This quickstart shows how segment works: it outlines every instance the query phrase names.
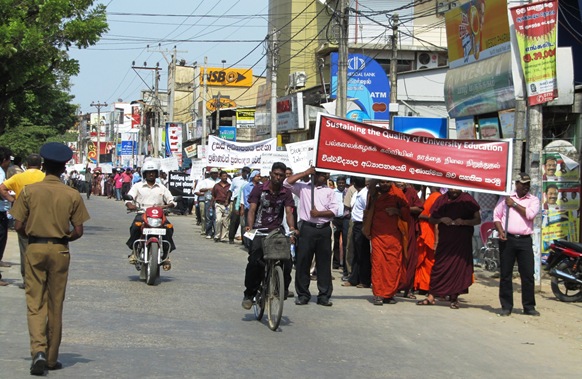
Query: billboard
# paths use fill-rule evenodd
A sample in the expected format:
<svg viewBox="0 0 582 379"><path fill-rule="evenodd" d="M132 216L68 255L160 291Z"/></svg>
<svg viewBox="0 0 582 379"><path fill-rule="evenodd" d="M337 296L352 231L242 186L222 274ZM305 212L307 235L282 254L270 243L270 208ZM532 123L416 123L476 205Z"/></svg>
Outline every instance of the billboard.
<svg viewBox="0 0 582 379"><path fill-rule="evenodd" d="M472 0L445 13L449 66L452 69L502 54L511 51L509 24L507 13L507 0Z"/></svg>
<svg viewBox="0 0 582 379"><path fill-rule="evenodd" d="M239 87L251 87L253 83L253 76L251 67L247 69L237 68L221 68L209 67L202 70L203 74L206 73L206 82L207 86L216 86Z"/></svg>
<svg viewBox="0 0 582 379"><path fill-rule="evenodd" d="M346 115L340 115L349 119L361 121L368 120L389 120L390 85L387 74L377 61L363 54L349 54L348 58L347 81L347 96L358 109L352 109L348 111ZM331 98L335 99L337 95L338 53L331 53Z"/></svg>

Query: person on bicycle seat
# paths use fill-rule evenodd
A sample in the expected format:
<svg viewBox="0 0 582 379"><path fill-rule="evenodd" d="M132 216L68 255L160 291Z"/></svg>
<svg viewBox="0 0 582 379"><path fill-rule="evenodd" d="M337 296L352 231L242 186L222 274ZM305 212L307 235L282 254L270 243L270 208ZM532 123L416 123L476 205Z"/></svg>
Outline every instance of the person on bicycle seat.
<svg viewBox="0 0 582 379"><path fill-rule="evenodd" d="M254 187L248 198L249 208L245 230L258 229L268 232L281 227L285 216L291 232L297 232L295 225L292 208L294 204L291 190L284 188L282 184L285 178L286 165L281 162L275 162L272 166L270 173L270 179L261 184ZM250 243L249 255L245 275L245 289L242 304L243 309L251 309L253 302L253 298L257 292L264 274L264 270L262 242L264 236L256 236ZM291 280L292 263L290 259L284 261L285 298L290 295L288 290Z"/></svg>
<svg viewBox="0 0 582 379"><path fill-rule="evenodd" d="M138 209L137 203L143 209L154 206L159 206L163 208L169 208L175 206L172 195L168 188L157 182L159 174L159 164L154 161L146 161L141 169L144 180L133 185L127 194L133 198L133 200L126 200L125 204L128 210L132 211ZM135 222L142 221L143 214L137 214L130 227L130 236L126 244L132 252L129 258L129 264L136 264L136 256L133 247L134 242L140 238L141 234L141 227L136 225ZM171 247L170 251L175 250L175 245L173 241L173 228L167 228L164 239L170 242ZM169 259L164 266L164 270L170 270ZM166 218L165 225L170 221Z"/></svg>

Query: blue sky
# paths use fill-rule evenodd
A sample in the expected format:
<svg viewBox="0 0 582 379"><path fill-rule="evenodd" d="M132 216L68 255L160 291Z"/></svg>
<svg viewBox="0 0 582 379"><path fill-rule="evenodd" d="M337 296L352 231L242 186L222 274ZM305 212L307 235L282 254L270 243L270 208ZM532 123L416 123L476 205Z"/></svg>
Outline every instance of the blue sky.
<svg viewBox="0 0 582 379"><path fill-rule="evenodd" d="M251 54L245 57L267 34L268 0L143 0L138 2L127 0L104 0L108 10L109 30L96 45L84 50L70 50L69 55L79 61L81 68L80 74L72 79L71 93L75 96L74 103L80 105L83 113L96 112L96 108L89 106L94 100L111 104L121 99L126 102L139 99L140 91L153 83L153 71L138 70L142 80L132 68L132 61L139 67L146 62L148 67L153 67L159 62L161 70L160 89L165 89L167 81L167 64L161 49L170 60L170 51L176 46L178 60L183 59L190 65L196 61L202 64L206 55L209 66L222 67L222 60L226 60L226 67L236 63L235 67L247 68L253 66L253 74L260 74L266 68L266 60L261 58L266 51L261 45Z"/></svg>

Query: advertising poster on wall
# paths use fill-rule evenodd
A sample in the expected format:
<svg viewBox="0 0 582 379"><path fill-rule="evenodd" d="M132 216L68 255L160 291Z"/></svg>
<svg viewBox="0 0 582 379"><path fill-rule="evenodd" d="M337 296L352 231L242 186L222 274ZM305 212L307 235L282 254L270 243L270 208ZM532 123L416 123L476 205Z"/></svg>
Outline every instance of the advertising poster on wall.
<svg viewBox="0 0 582 379"><path fill-rule="evenodd" d="M457 135L457 139L476 139L476 133L474 117L470 116L468 117L462 117L455 119L455 123Z"/></svg>
<svg viewBox="0 0 582 379"><path fill-rule="evenodd" d="M396 116L394 119L394 125L393 130L400 132L414 135L425 136L436 138L448 138L448 124L446 118L411 117L400 117Z"/></svg>
<svg viewBox="0 0 582 379"><path fill-rule="evenodd" d="M507 0L471 0L453 9L445 14L449 63L451 69L496 56L511 50L508 18L503 16L507 11Z"/></svg>
<svg viewBox="0 0 582 379"><path fill-rule="evenodd" d="M557 86L556 65L557 31L558 1L554 0L538 2L510 8L511 15L514 23L517 44L519 48L521 65L525 78L529 106L545 103L552 100L558 96Z"/></svg>

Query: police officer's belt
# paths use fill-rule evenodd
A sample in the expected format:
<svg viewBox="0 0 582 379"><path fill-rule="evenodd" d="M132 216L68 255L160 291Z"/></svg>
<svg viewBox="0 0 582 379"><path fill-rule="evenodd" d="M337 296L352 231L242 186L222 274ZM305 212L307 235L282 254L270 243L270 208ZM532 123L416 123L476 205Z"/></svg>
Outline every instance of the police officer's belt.
<svg viewBox="0 0 582 379"><path fill-rule="evenodd" d="M42 237L28 236L28 243L31 244L44 244L49 243L67 245L69 241L67 237L59 238L46 238Z"/></svg>

